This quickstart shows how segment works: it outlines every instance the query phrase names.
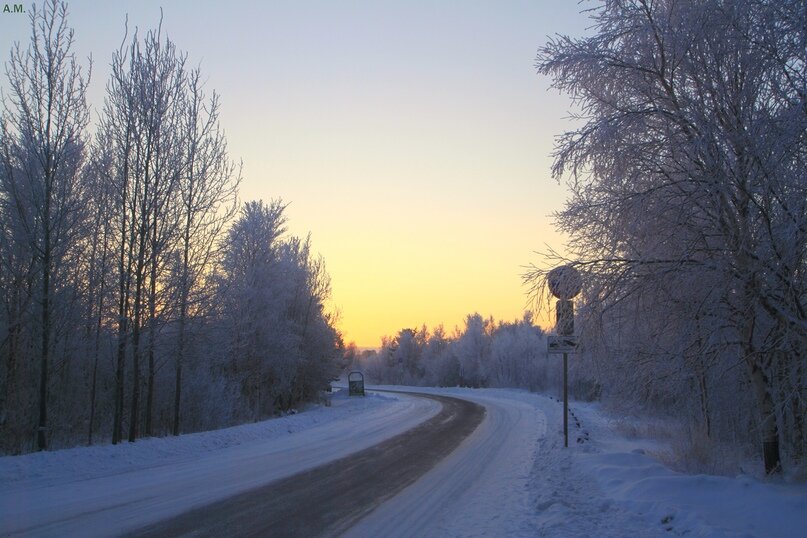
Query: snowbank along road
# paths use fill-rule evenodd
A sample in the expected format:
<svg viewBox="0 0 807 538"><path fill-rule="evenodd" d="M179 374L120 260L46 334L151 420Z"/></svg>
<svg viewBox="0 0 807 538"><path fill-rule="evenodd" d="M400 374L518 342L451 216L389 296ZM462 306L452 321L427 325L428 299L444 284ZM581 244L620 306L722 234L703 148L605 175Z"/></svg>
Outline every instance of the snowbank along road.
<svg viewBox="0 0 807 538"><path fill-rule="evenodd" d="M430 537L641 536L738 536L780 537L803 536L807 523L807 485L763 480L744 475L735 477L676 474L650 455L665 450L658 442L634 436L624 437L614 427L614 420L595 404L575 402L570 449L562 448L561 404L551 397L510 389L440 389L387 387L450 398L444 400L389 393L368 393L367 398L350 398L338 392L331 407L314 408L303 413L217 431L110 446L99 446L0 458L0 536L98 536L176 534L304 536L340 534L351 537Z"/></svg>
<svg viewBox="0 0 807 538"><path fill-rule="evenodd" d="M482 421L485 408L469 401L450 397L429 395L425 397L439 402L443 407L438 414L416 427L379 444L344 458L196 510L136 532L131 536L299 536L340 535L357 520L413 482L454 450Z"/></svg>
<svg viewBox="0 0 807 538"><path fill-rule="evenodd" d="M129 532L313 468L375 445L412 428L436 415L441 405L435 400L402 396L388 397L376 395L350 399L337 393L331 407L322 407L299 414L222 430L165 438L149 439L130 444L86 447L0 458L0 536L114 536Z"/></svg>

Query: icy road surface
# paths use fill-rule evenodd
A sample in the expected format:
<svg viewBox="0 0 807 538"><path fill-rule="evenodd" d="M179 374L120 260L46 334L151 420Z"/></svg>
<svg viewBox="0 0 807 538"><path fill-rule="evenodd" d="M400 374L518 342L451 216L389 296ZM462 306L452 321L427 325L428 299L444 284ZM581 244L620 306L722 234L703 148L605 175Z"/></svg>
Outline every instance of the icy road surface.
<svg viewBox="0 0 807 538"><path fill-rule="evenodd" d="M136 443L73 449L15 457L0 458L0 535L49 536L78 536L85 537L118 535L275 481L364 449L407 430L437 414L441 407L436 401L399 395L395 397L372 395L365 398L334 397L333 405L261 423L173 438L143 440Z"/></svg>
<svg viewBox="0 0 807 538"><path fill-rule="evenodd" d="M420 389L409 387L386 387L462 398L485 406L484 420L452 452L418 478L347 529L346 536L532 537L536 536L603 537L639 536L778 537L803 536L807 525L807 485L780 479L764 480L745 475L734 477L680 474L669 470L651 456L666 448L653 440L625 437L614 428L614 421L596 405L572 402L570 448L562 448L561 404L551 397L510 389ZM0 458L0 535L51 536L105 536L126 533L275 483L389 440L438 416L441 406L436 401L381 392L364 398L334 397L334 405L260 423L181 437ZM349 477L380 484L386 477L382 474ZM317 504L297 503L315 512Z"/></svg>
<svg viewBox="0 0 807 538"><path fill-rule="evenodd" d="M532 405L519 399L520 394L503 391L488 391L425 389L411 389L421 392L444 394L451 393L484 406L487 414L478 428L450 455L414 484L364 518L344 535L352 537L384 536L389 538L424 536L491 537L534 536L536 515L531 501L529 484L534 452L539 441L546 434L546 417Z"/></svg>
<svg viewBox="0 0 807 538"><path fill-rule="evenodd" d="M191 536L239 536L262 537L267 536L300 537L341 535L363 516L416 480L455 449L480 423L485 415L484 407L463 399L433 395L423 395L439 402L442 408L438 414L414 428L374 446L333 462L184 514L133 533L136 537Z"/></svg>

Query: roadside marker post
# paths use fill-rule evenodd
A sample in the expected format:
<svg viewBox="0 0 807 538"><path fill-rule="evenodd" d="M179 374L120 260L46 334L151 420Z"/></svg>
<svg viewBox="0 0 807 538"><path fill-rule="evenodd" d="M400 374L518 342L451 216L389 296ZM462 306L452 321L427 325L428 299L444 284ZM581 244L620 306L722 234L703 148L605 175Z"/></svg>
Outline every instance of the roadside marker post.
<svg viewBox="0 0 807 538"><path fill-rule="evenodd" d="M364 377L362 373L358 371L351 371L348 375L348 387L349 391L347 395L352 396L356 395L365 396L364 383Z"/></svg>
<svg viewBox="0 0 807 538"><path fill-rule="evenodd" d="M547 275L547 284L552 294L559 299L556 304L556 329L557 335L548 335L547 340L547 353L562 353L563 357L563 415L564 447L568 447L568 354L577 352L577 339L574 333L574 304L572 299L580 293L582 286L582 281L579 273L571 264L552 269Z"/></svg>

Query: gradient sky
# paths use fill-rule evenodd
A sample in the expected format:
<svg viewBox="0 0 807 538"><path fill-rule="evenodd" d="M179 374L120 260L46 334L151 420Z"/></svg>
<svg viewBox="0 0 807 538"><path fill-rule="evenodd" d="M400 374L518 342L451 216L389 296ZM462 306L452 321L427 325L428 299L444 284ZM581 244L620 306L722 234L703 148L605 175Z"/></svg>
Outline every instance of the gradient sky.
<svg viewBox="0 0 807 538"><path fill-rule="evenodd" d="M378 347L381 337L407 327L444 324L449 332L473 311L508 321L522 316L527 300L520 273L547 244L561 249L564 240L552 230L550 214L562 206L566 190L549 177L554 136L568 128L569 99L548 88L548 80L535 74L534 61L538 47L552 34L582 35L590 23L577 1L321 1L207 2L198 0L95 2L76 0L69 2L69 23L76 31L76 50L83 58L92 53L94 63L90 102L100 111L112 53L123 40L125 16L143 31L157 26L163 4L163 30L206 76L208 90L215 89L222 97L222 123L227 133L231 156L244 162L243 200L282 198L289 203L290 232L299 235L311 232L315 248L325 257L333 285L332 305L341 311L340 327L346 339L364 347ZM0 14L0 51L6 60L13 40L27 42L29 31L27 15Z"/></svg>

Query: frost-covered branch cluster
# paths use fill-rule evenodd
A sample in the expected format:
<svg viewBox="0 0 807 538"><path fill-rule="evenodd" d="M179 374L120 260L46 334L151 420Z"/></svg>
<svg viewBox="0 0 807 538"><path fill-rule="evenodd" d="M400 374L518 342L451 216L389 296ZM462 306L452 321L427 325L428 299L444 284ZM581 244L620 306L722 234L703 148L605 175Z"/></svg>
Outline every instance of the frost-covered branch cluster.
<svg viewBox="0 0 807 538"><path fill-rule="evenodd" d="M237 198L242 166L230 158L219 121L219 95L206 95L200 70L189 68L187 58L161 29L129 33L113 56L106 94L94 135L89 135L90 109L85 98L89 75L72 52L73 34L67 25L67 5L57 0L47 0L41 8L30 8L31 43L14 47L7 63L0 126L0 453L15 453L111 438L113 443L148 436L207 429L260 418L312 398L337 374L340 338L324 305L331 287L322 259L313 254L310 241L286 235L283 203L250 202L240 209Z"/></svg>
<svg viewBox="0 0 807 538"><path fill-rule="evenodd" d="M598 366L603 390L644 404L687 412L698 436L721 441L745 431L760 442L767 472L804 463L807 452L807 216L807 14L802 0L711 0L699 2L623 0L606 2L594 10L594 36L577 40L559 36L539 51L538 70L554 79L554 86L572 96L579 110L577 128L558 137L554 171L556 177L568 177L571 195L564 209L557 214L557 225L570 236L569 257L585 275L586 284L581 307L586 349ZM538 268L526 277L538 285L546 272Z"/></svg>

